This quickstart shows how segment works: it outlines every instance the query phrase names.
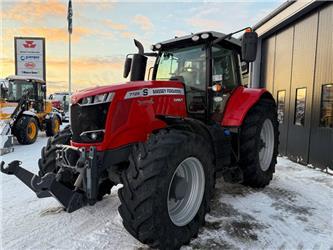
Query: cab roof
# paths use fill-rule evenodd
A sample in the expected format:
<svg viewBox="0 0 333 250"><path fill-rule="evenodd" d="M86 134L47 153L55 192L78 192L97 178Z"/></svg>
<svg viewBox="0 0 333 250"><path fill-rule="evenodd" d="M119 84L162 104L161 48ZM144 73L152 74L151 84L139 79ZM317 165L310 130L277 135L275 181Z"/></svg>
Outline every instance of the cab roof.
<svg viewBox="0 0 333 250"><path fill-rule="evenodd" d="M208 40L210 41L226 36L227 34L222 33L214 31L205 31L197 33L178 37L176 37L156 44L161 44L163 49L163 47L173 47L182 46L190 43L194 45L197 44L203 43L203 42ZM240 47L242 42L238 39L231 37L230 38L226 38L224 41L228 42L232 44ZM199 41L193 41L192 38L193 36L198 35L199 36L206 33L210 36L206 39L204 39L200 38Z"/></svg>
<svg viewBox="0 0 333 250"><path fill-rule="evenodd" d="M21 80L30 81L34 81L38 83L42 83L42 84L46 82L42 79L37 77L21 76L16 75L12 75L7 77L6 76L6 80Z"/></svg>

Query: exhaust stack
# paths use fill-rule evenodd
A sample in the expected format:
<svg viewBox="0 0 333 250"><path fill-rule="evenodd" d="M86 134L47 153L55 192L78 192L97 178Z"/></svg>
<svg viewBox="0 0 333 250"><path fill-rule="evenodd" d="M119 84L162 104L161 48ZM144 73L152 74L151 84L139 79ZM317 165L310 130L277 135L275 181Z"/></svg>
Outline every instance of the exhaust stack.
<svg viewBox="0 0 333 250"><path fill-rule="evenodd" d="M145 77L146 68L147 62L147 58L148 57L144 56L144 48L142 44L138 41L134 39L134 43L135 45L138 49L138 53L134 54L133 54L131 66L131 71L130 80L133 81L143 81Z"/></svg>

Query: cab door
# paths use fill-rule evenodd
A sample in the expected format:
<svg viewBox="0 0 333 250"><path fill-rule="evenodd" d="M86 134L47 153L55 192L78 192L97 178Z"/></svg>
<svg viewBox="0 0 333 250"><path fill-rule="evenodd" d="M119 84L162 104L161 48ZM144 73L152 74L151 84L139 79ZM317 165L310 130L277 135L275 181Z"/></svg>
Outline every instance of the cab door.
<svg viewBox="0 0 333 250"><path fill-rule="evenodd" d="M211 52L211 73L210 80L211 78L210 88L215 85L219 85L223 87L221 92L216 92L210 91L209 96L211 103L211 119L215 121L220 123L222 120L224 109L232 91L241 84L240 76L240 72L238 64L238 53L231 47L224 47L217 45L212 47Z"/></svg>
<svg viewBox="0 0 333 250"><path fill-rule="evenodd" d="M45 89L45 85L40 83L34 83L36 92L35 96L35 100L34 109L39 113L45 112L45 102L44 104L45 94L46 94L44 90Z"/></svg>

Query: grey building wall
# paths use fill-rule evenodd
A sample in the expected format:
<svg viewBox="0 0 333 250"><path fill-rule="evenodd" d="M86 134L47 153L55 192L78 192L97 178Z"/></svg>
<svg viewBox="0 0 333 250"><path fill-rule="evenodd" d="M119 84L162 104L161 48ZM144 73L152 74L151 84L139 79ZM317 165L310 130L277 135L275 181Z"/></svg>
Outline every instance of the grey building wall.
<svg viewBox="0 0 333 250"><path fill-rule="evenodd" d="M282 11L278 20L284 20L284 25L276 21L270 28L257 27L260 38L258 53L258 57L255 63L251 65L251 77L252 87L265 87L272 93L278 104L280 124L280 144L279 148L280 154L285 155L294 160L305 164L309 163L322 168L328 167L333 168L333 67L333 2L312 2L314 3L301 6L298 2L296 7L292 4ZM283 19L284 12L290 12L291 7L300 10L287 18Z"/></svg>

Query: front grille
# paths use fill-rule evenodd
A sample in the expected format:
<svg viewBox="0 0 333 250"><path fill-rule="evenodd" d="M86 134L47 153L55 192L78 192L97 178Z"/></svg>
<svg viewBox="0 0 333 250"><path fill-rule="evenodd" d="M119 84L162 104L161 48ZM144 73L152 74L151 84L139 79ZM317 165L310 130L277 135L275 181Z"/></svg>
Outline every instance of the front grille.
<svg viewBox="0 0 333 250"><path fill-rule="evenodd" d="M87 131L100 130L105 129L105 124L110 103L102 103L104 104L99 104L87 106L82 106L75 104L71 106L71 126L73 134L73 141L76 142L86 143L93 142L99 142L103 140L103 136L98 138L97 140L92 140L86 137L82 137L79 135L83 132Z"/></svg>

